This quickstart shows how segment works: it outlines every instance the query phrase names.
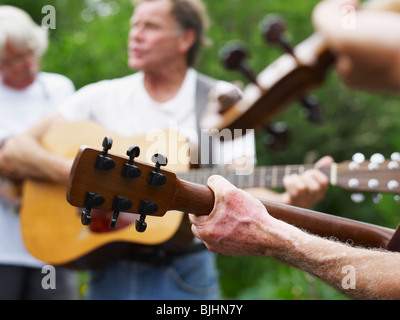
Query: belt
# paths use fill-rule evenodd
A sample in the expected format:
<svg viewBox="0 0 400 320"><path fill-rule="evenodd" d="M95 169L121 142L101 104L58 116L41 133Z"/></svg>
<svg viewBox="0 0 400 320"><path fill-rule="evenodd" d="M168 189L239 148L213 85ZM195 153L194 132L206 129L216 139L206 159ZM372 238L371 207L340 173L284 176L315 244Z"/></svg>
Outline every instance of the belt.
<svg viewBox="0 0 400 320"><path fill-rule="evenodd" d="M207 249L203 243L196 243L189 246L181 250L177 251L169 251L164 248L160 247L142 247L139 249L131 252L124 256L124 260L134 261L151 264L157 266L164 266L169 265L177 258L194 253L202 251Z"/></svg>

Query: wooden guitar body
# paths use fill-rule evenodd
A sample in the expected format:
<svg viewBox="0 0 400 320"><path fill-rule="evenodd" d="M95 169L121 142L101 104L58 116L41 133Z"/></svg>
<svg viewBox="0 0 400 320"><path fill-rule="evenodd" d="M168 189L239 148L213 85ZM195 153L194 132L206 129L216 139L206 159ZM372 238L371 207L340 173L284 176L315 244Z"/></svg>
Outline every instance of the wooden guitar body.
<svg viewBox="0 0 400 320"><path fill-rule="evenodd" d="M110 260L119 256L132 249L133 245L159 245L173 238L181 224L184 216L181 212L170 212L161 219L149 217L149 226L145 233L139 234L134 227L135 215L122 213L115 230L96 228L96 221L104 225L103 219L110 220L102 213L94 214L92 226L88 228L81 224L80 209L71 206L66 200L67 185L28 180L24 183L21 213L21 221L23 238L28 250L37 258L53 265L67 265L73 268L85 269L95 267L104 262L104 259ZM163 132L159 141L146 140L146 137L129 138L117 135L106 130L97 124L89 122L79 122L64 125L56 128L44 137L42 143L45 148L60 155L73 158L81 145L101 145L102 139L105 135L111 135L116 138L111 151L122 156L126 156L126 151L131 144L140 145L143 151L160 152L169 155L170 151L164 140L178 142L180 148L185 148L186 141L173 132ZM190 166L183 161L171 162L167 165L177 171L186 171ZM142 152L138 159L147 163L146 158L150 153Z"/></svg>

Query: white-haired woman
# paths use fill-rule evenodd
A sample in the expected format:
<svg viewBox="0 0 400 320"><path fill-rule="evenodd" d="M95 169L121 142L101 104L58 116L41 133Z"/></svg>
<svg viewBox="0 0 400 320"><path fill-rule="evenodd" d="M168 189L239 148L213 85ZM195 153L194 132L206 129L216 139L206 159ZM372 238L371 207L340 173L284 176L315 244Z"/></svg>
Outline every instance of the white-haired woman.
<svg viewBox="0 0 400 320"><path fill-rule="evenodd" d="M44 263L34 258L26 249L21 236L19 214L19 194L14 182L21 179L16 173L11 171L1 156L2 146L7 139L26 130L38 120L52 112L59 103L75 91L74 86L69 79L59 74L40 72L40 61L47 49L48 41L47 31L36 24L26 12L18 8L10 6L0 6L0 175L0 299L74 299L77 294L75 275L63 269L56 269L56 289L45 290L42 286L42 278L47 275L41 273Z"/></svg>

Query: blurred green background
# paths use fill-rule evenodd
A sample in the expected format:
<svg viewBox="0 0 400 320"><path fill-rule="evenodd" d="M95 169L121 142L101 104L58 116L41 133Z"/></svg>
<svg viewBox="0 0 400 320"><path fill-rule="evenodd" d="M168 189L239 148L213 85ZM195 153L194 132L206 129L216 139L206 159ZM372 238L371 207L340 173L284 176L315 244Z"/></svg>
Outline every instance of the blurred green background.
<svg viewBox="0 0 400 320"><path fill-rule="evenodd" d="M264 133L257 134L258 165L295 164L310 163L327 154L332 155L338 162L350 159L355 152L362 152L367 158L377 151L386 157L400 149L400 137L396 128L400 127L399 97L353 90L345 86L332 71L323 86L314 91L324 109L325 122L318 126L311 124L302 118L299 104L295 103L275 120L285 122L291 132L291 144L285 152L277 152L264 147ZM26 9L39 24L47 13L42 13L43 6L50 4L56 8L56 29L50 31L50 46L42 64L43 70L63 74L72 79L77 88L99 80L123 76L131 73L127 66L126 44L132 7L130 0L0 0L0 4L10 4ZM217 0L205 0L213 23L208 36L214 41L211 46L204 48L198 70L217 78L231 81L239 79L246 82L241 75L224 69L217 55L227 41L242 40L250 53L249 64L258 73L282 54L279 50L265 44L259 30L259 23L266 14L274 13L282 16L287 21L289 36L293 44L301 42L314 32L310 17L317 0ZM239 258L218 256L218 265L222 292L224 299L346 299L342 295L309 275L268 258L253 257ZM315 209L320 211L395 228L400 218L398 212L399 208L392 195L384 195L380 203L374 203L372 195L367 194L364 203L356 204L351 201L350 192L332 186L326 197ZM85 289L83 272L82 294Z"/></svg>

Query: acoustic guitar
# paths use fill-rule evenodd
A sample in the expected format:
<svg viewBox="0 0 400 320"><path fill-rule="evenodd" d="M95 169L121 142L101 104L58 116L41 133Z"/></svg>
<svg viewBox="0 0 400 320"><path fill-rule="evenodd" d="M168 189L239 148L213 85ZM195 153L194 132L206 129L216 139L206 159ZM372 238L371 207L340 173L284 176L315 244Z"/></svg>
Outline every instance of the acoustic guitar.
<svg viewBox="0 0 400 320"><path fill-rule="evenodd" d="M65 265L80 269L92 268L120 256L133 249L137 245L153 246L172 242L176 245L183 245L192 238L184 236L187 228L179 228L183 225L187 227L184 213L175 211L169 212L161 219L149 216L147 230L143 234L135 231L133 215L122 213L115 230L109 228L112 212L94 215L89 227L81 225L81 215L77 209L68 204L65 198L67 185L29 180L24 182L21 212L22 235L27 248L35 257L54 265ZM157 138L153 135L131 138L117 135L92 122L79 122L66 124L50 131L42 140L42 144L45 148L63 156L73 158L82 144L91 145L100 145L99 136L113 136L115 140L112 146L113 153L125 158L129 146L133 144L140 146L142 150L137 158L146 163L151 163L151 156L155 153L162 153L168 156L168 168L177 172L180 179L205 185L208 177L214 174L221 174L240 188L263 187L279 188L283 186L282 181L284 176L296 172L300 174L311 167L311 165L256 167L252 175L237 175L235 171L221 168L188 170L188 146L186 140L174 132L158 131ZM329 178L332 185L357 191L400 193L397 181L400 181L399 164L396 160L386 160L382 161L347 161L324 168L320 168ZM90 171L80 173L91 185ZM97 183L107 185L109 181L105 180Z"/></svg>
<svg viewBox="0 0 400 320"><path fill-rule="evenodd" d="M319 124L322 120L322 112L315 97L308 97L309 93L320 86L335 63L335 56L327 47L323 37L318 33L313 34L302 42L292 47L285 36L285 23L274 18L261 22L261 32L268 45L280 46L285 53L264 69L257 75L248 66L246 49L234 42L229 42L222 52L221 58L227 69L241 72L250 81L245 87L242 94L234 91L220 93L216 92L211 96L213 103L209 103L201 121L201 127L205 129L216 129L220 131L224 129L236 130L244 130L251 128L258 130L266 129L270 125L271 120L293 103L297 101L304 107L306 118L312 122ZM362 10L400 12L400 6L398 0L369 0L362 4Z"/></svg>
<svg viewBox="0 0 400 320"><path fill-rule="evenodd" d="M130 232L145 235L155 219L161 219L170 209L198 215L207 215L212 211L214 202L214 193L206 186L179 179L172 171L162 169L162 165L166 163L165 156L158 154L153 155L154 165L146 164L131 158L117 156L105 150L95 149L82 145L75 159L71 172L67 193L67 200L72 206L85 208L81 215L83 224L91 224L95 214L103 214L106 210L113 213L108 225L113 229L120 223L120 213L131 214L135 219L135 227L136 231L131 228ZM379 248L386 248L394 234L394 230L344 218L272 202L260 199L272 216L321 236L335 237L341 241L350 242L356 245ZM126 167L134 167L135 174L128 176ZM107 166L97 165L105 159L113 165ZM93 209L100 209L104 211L93 213Z"/></svg>
<svg viewBox="0 0 400 320"><path fill-rule="evenodd" d="M69 205L66 200L66 185L46 181L26 180L23 184L20 214L23 239L27 249L34 257L54 265L69 265L74 268L87 268L96 266L99 262L94 262L90 264L78 261L82 257L88 257L89 262L91 256L100 257L107 251L110 260L114 253L117 257L132 248L126 244L136 243L140 244L153 245L165 242L172 238L180 226L183 219L183 214L179 212L166 215L164 219L158 219L153 223L147 235L139 235L131 232L130 228L106 233L93 232L89 229L82 227L77 210ZM83 121L70 123L54 128L43 137L41 143L44 148L64 157L73 158L82 144L93 145L99 144L99 137L115 134L95 123ZM147 153L162 152L174 159L169 165L177 171L184 171L189 169L187 154L188 150L188 142L173 131L157 131L157 137L150 135L136 138L120 136L113 145L113 151L121 155L125 155L127 146L134 144L143 145L143 151L138 158L144 161L152 161L147 159ZM97 248L102 248L102 252L96 252ZM170 154L169 147L173 150L174 154Z"/></svg>

